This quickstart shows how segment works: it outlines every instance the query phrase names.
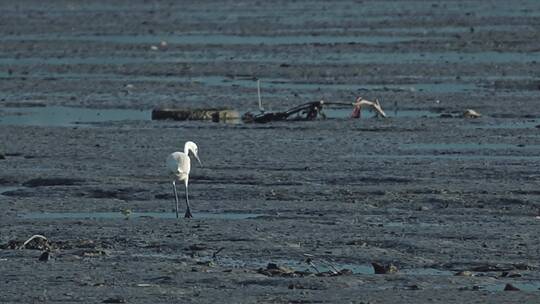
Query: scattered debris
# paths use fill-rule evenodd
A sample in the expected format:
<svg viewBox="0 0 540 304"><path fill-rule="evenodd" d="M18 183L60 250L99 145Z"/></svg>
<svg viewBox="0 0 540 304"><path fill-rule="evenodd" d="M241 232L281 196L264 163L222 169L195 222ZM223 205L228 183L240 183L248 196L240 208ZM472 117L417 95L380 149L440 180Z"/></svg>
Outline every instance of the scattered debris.
<svg viewBox="0 0 540 304"><path fill-rule="evenodd" d="M136 285L138 287L150 287L154 286L153 284L141 283Z"/></svg>
<svg viewBox="0 0 540 304"><path fill-rule="evenodd" d="M217 256L221 251L225 249L225 247L222 247L220 248L212 254L212 259L216 260L217 258Z"/></svg>
<svg viewBox="0 0 540 304"><path fill-rule="evenodd" d="M189 250L194 251L200 251L207 250L208 248L208 246L204 244L193 244L188 247Z"/></svg>
<svg viewBox="0 0 540 304"><path fill-rule="evenodd" d="M509 283L508 282L505 286L504 291L520 291L520 289Z"/></svg>
<svg viewBox="0 0 540 304"><path fill-rule="evenodd" d="M196 262L196 265L210 267L214 267L216 266L214 262L209 260L210 261L200 261Z"/></svg>
<svg viewBox="0 0 540 304"><path fill-rule="evenodd" d="M476 110L470 109L468 109L461 115L465 118L478 118L482 116L482 115L475 111Z"/></svg>
<svg viewBox="0 0 540 304"><path fill-rule="evenodd" d="M48 240L45 236L41 235L34 235L31 237L22 244L18 249L25 249L28 244L28 249L48 250L51 249Z"/></svg>
<svg viewBox="0 0 540 304"><path fill-rule="evenodd" d="M296 272L292 269L285 266L278 266L277 264L273 263L269 263L265 269L261 268L259 268L257 272L261 274L263 274L267 276L296 276Z"/></svg>
<svg viewBox="0 0 540 304"><path fill-rule="evenodd" d="M161 285L164 284L170 284L173 282L173 278L170 276L157 276L159 277L154 277L147 280L151 282L153 282L152 283ZM145 284L138 284L140 285L144 285ZM147 284L145 285L150 285L151 284Z"/></svg>
<svg viewBox="0 0 540 304"><path fill-rule="evenodd" d="M106 299L105 300L101 302L103 303L127 303L125 299L121 297L114 297Z"/></svg>
<svg viewBox="0 0 540 304"><path fill-rule="evenodd" d="M362 106L371 106L381 117L386 117L385 113L382 109L378 101L374 102L366 100L361 97L358 97L355 103L335 102L326 102L323 100L305 103L294 107L282 112L266 112L262 111L258 114L254 114L250 112L245 113L242 117L242 121L246 123L265 123L273 121L294 120L314 120L320 117L327 118L322 109L326 106L353 106L353 111L350 118L360 118L360 114Z"/></svg>
<svg viewBox="0 0 540 304"><path fill-rule="evenodd" d="M390 274L397 273L398 271L398 267L391 263L389 264L382 264L377 262L373 262L371 263L374 269L375 274Z"/></svg>
<svg viewBox="0 0 540 304"><path fill-rule="evenodd" d="M386 118L387 117L380 104L377 98L375 102L364 99L362 97L358 97L353 105L354 106L353 111L352 115L351 113L351 118L360 118L361 114L361 110L362 106L369 106L373 108L377 113L377 115L381 115L381 116Z"/></svg>
<svg viewBox="0 0 540 304"><path fill-rule="evenodd" d="M483 265L472 268L471 270L477 272L489 272L508 271L512 270L515 268L513 266L509 266L490 264L485 264L487 265Z"/></svg>
<svg viewBox="0 0 540 304"><path fill-rule="evenodd" d="M420 286L416 284L414 284L406 286L407 289L412 290L421 290Z"/></svg>
<svg viewBox="0 0 540 304"><path fill-rule="evenodd" d="M78 250L72 253L74 254L74 255L82 257L93 257L104 256L108 255L108 252L104 250L100 249L81 249L83 250Z"/></svg>
<svg viewBox="0 0 540 304"><path fill-rule="evenodd" d="M329 262L324 259L320 258L318 258L318 261L322 264L327 266L328 269L329 267L331 273L335 275L339 274L340 272L333 264ZM315 256L310 254L304 254L305 258L306 256L305 263L306 263L310 266L315 269L316 272L320 274L321 273L316 266L315 267L314 260Z"/></svg>
<svg viewBox="0 0 540 304"><path fill-rule="evenodd" d="M127 208L125 208L121 210L121 213L125 216L125 220L129 220L130 217L132 213L131 209Z"/></svg>
<svg viewBox="0 0 540 304"><path fill-rule="evenodd" d="M151 120L165 120L169 119L181 121L188 120L207 120L215 122L223 122L240 119L240 114L236 111L225 108L213 108L191 109L165 108L157 108L152 110Z"/></svg>
<svg viewBox="0 0 540 304"><path fill-rule="evenodd" d="M515 272L504 271L504 273L503 271L500 277L505 277L512 278L521 277L523 276L519 273Z"/></svg>
<svg viewBox="0 0 540 304"><path fill-rule="evenodd" d="M260 268L256 271L260 274L273 277L275 276L280 277L297 277L316 276L325 277L345 275L349 275L353 274L351 270L347 269L343 269L338 271L330 271L313 273L308 271L298 271L288 267L284 266L279 266L274 263L269 263L266 268Z"/></svg>
<svg viewBox="0 0 540 304"><path fill-rule="evenodd" d="M295 120L315 120L320 113L324 118L324 114L321 113L324 102L323 100L315 102L311 102L299 105L283 112L262 112L258 114L254 114L250 112L246 112L242 117L242 121L246 123L265 123L273 121L280 121L287 120L291 116L296 115Z"/></svg>
<svg viewBox="0 0 540 304"><path fill-rule="evenodd" d="M288 285L288 289L307 289L304 286L299 283L292 283Z"/></svg>

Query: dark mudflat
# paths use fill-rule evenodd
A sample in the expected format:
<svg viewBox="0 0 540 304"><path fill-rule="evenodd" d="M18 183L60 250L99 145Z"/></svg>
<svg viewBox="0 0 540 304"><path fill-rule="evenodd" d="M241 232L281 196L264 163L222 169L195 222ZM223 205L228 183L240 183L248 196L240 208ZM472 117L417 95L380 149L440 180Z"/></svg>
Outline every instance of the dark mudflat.
<svg viewBox="0 0 540 304"><path fill-rule="evenodd" d="M366 1L198 2L93 1L80 3L29 1L24 4L0 3L0 207L0 302L141 303L368 303L535 303L540 301L540 189L540 96L538 66L540 2L523 0L518 4L486 1ZM276 112L306 102L319 100L352 102L360 95L370 100L379 99L390 119L373 119L369 113L354 121L335 109L325 121L271 123L262 125L216 123L200 121L150 121L148 115L153 107L222 107L258 111L256 78L262 79L263 107ZM189 183L193 219L174 218L172 187L163 163L170 152L181 150L186 139L196 141L204 167L193 164ZM62 123L35 122L27 112L77 107L90 116L62 118ZM371 262L398 267L396 274L373 274ZM460 114L470 107L483 115L477 119L464 119ZM23 246L24 241L36 233L48 237L48 244L38 238ZM15 107L22 118L11 122ZM27 216L41 214L74 216Z"/></svg>

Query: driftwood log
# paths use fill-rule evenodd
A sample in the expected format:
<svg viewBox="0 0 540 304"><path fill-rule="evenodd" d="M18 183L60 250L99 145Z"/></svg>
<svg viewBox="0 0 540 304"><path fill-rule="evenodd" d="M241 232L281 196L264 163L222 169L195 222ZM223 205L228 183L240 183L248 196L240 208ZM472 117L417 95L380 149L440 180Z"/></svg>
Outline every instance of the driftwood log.
<svg viewBox="0 0 540 304"><path fill-rule="evenodd" d="M183 121L184 120L208 120L216 122L228 121L232 120L236 120L240 119L240 114L236 111L224 108L213 108L191 109L165 108L157 108L152 110L152 120L168 120L166 119Z"/></svg>

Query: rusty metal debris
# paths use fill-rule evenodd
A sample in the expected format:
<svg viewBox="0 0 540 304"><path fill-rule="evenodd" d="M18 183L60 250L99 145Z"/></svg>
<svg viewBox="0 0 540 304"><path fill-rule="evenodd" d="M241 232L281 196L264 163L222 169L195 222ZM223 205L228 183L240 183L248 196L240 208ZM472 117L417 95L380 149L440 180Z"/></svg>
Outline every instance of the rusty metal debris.
<svg viewBox="0 0 540 304"><path fill-rule="evenodd" d="M262 274L266 276L273 277L305 277L310 276L329 277L347 275L351 275L354 273L348 269L344 269L336 271L330 270L331 271L319 272L313 273L309 271L301 271L295 270L286 266L280 266L275 263L268 263L267 268L259 268L256 273Z"/></svg>
<svg viewBox="0 0 540 304"><path fill-rule="evenodd" d="M367 106L373 108L377 114L383 117L386 117L386 115L377 99L375 102L358 97L354 103L338 102L327 102L323 100L305 103L281 112L262 112L258 114L254 114L250 112L245 113L242 117L242 121L246 123L267 123L273 121L296 120L314 120L320 117L324 119L327 118L323 111L324 107L329 106L342 106L353 107L350 117L353 118L360 118L360 115L362 107Z"/></svg>
<svg viewBox="0 0 540 304"><path fill-rule="evenodd" d="M481 114L472 109L468 109L461 115L465 118L477 118L481 117Z"/></svg>
<svg viewBox="0 0 540 304"><path fill-rule="evenodd" d="M387 264L384 264L376 262L372 262L371 264L372 264L374 271L375 274L390 274L397 273L398 271L398 267L391 263Z"/></svg>

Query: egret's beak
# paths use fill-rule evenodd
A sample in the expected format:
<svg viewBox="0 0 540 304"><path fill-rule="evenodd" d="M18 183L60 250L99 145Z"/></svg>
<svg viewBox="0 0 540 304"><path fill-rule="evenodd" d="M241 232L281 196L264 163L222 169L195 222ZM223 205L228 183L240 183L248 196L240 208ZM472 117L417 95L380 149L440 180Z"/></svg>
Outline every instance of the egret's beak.
<svg viewBox="0 0 540 304"><path fill-rule="evenodd" d="M197 154L193 154L194 156L197 160L201 167L203 166Z"/></svg>

